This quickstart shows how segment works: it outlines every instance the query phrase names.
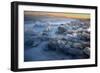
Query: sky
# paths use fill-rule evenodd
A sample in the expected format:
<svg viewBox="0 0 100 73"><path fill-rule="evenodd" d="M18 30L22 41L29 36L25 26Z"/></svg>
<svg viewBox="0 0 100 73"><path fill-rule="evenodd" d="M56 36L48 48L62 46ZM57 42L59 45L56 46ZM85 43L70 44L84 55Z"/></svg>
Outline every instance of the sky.
<svg viewBox="0 0 100 73"><path fill-rule="evenodd" d="M47 16L56 17L69 18L82 19L90 19L90 14L86 13L79 13L65 12L44 12L40 11L42 12L38 11L26 11L24 12L25 16Z"/></svg>

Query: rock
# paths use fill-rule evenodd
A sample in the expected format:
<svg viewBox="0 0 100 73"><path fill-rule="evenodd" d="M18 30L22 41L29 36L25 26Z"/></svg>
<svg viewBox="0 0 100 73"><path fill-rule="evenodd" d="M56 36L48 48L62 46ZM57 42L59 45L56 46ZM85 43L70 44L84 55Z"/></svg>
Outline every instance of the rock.
<svg viewBox="0 0 100 73"><path fill-rule="evenodd" d="M42 36L48 36L49 34L50 33L46 30L45 29L42 33Z"/></svg>
<svg viewBox="0 0 100 73"><path fill-rule="evenodd" d="M83 41L81 42L84 47L90 47L90 41L84 42L86 41Z"/></svg>
<svg viewBox="0 0 100 73"><path fill-rule="evenodd" d="M58 41L53 39L49 41L48 44L48 48L51 50L56 50L58 48L57 44L58 46L57 42Z"/></svg>
<svg viewBox="0 0 100 73"><path fill-rule="evenodd" d="M86 55L90 56L90 51L89 47L87 47L83 50Z"/></svg>
<svg viewBox="0 0 100 73"><path fill-rule="evenodd" d="M42 41L48 41L49 40L49 36L41 36L40 39Z"/></svg>
<svg viewBox="0 0 100 73"><path fill-rule="evenodd" d="M83 49L83 45L80 43L75 42L75 44L74 42L72 47L74 48Z"/></svg>
<svg viewBox="0 0 100 73"><path fill-rule="evenodd" d="M48 43L48 48L52 50L58 50L58 51L62 49L65 45L66 41L59 39L52 39L54 40L50 40Z"/></svg>
<svg viewBox="0 0 100 73"><path fill-rule="evenodd" d="M25 38L24 43L25 48L31 48L33 44L33 42L32 38Z"/></svg>
<svg viewBox="0 0 100 73"><path fill-rule="evenodd" d="M79 40L90 41L90 33L86 31L78 31L77 36L78 37L81 39Z"/></svg>
<svg viewBox="0 0 100 73"><path fill-rule="evenodd" d="M59 51L65 54L78 55L83 55L84 54L82 50L80 49L78 48L80 48L78 43L77 46L73 47L72 48L73 43L70 41L66 41L68 42L61 40L53 40L48 43L48 47L49 49Z"/></svg>
<svg viewBox="0 0 100 73"><path fill-rule="evenodd" d="M75 48L69 47L68 45L63 48L62 49L64 53L72 55L77 55L75 56L79 55L78 56L84 55L83 51L77 48Z"/></svg>
<svg viewBox="0 0 100 73"><path fill-rule="evenodd" d="M32 47L35 47L39 45L41 41L39 40L35 40L37 41L33 41Z"/></svg>
<svg viewBox="0 0 100 73"><path fill-rule="evenodd" d="M59 26L58 29L57 33L59 34L63 34L67 31L65 27L63 26Z"/></svg>
<svg viewBox="0 0 100 73"><path fill-rule="evenodd" d="M73 42L71 41L67 41L66 45L72 46L73 44Z"/></svg>
<svg viewBox="0 0 100 73"><path fill-rule="evenodd" d="M73 34L74 32L74 30L69 30L68 29L67 34Z"/></svg>

